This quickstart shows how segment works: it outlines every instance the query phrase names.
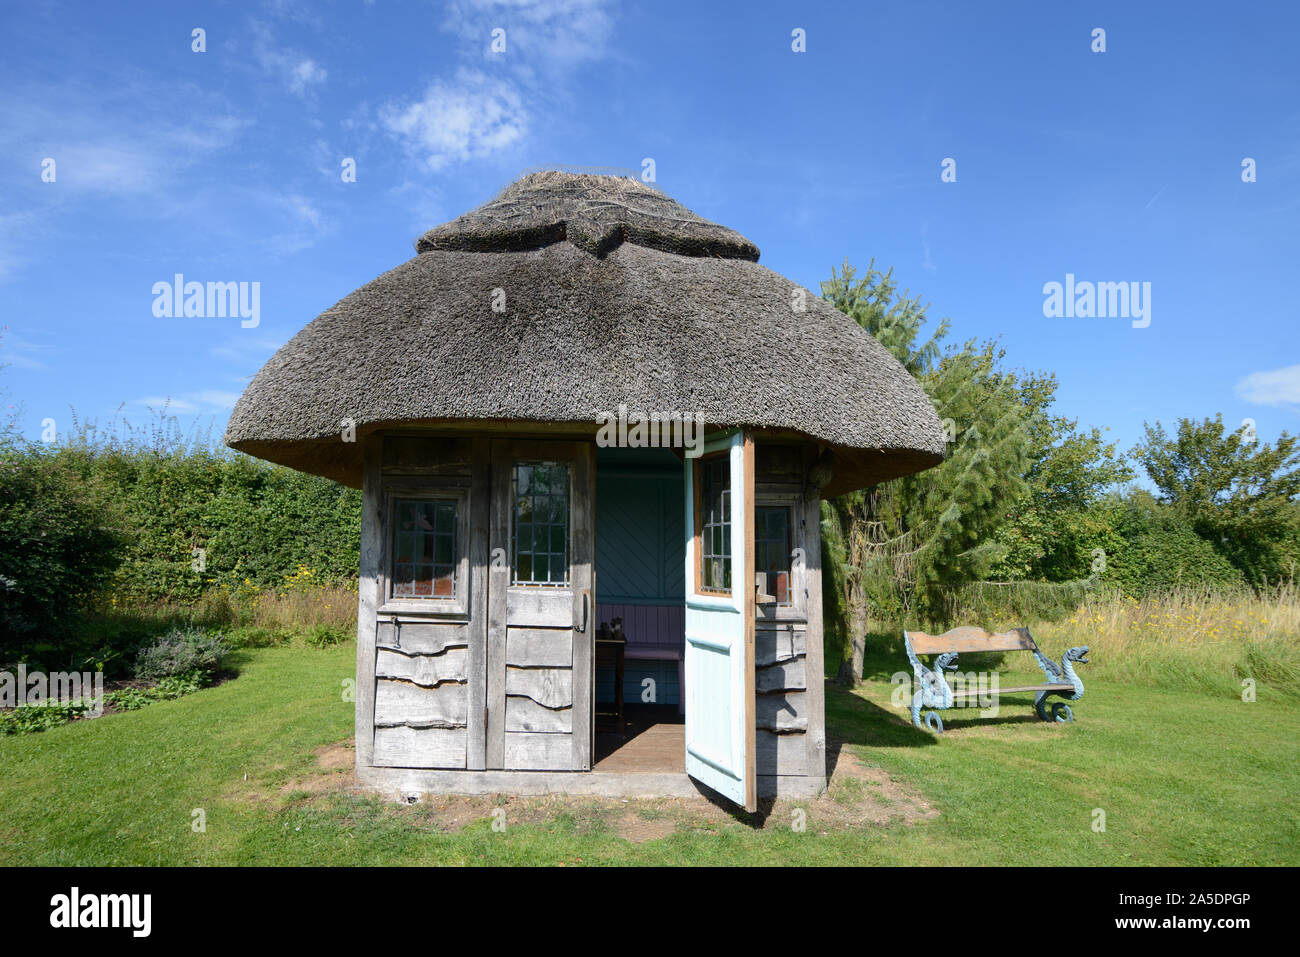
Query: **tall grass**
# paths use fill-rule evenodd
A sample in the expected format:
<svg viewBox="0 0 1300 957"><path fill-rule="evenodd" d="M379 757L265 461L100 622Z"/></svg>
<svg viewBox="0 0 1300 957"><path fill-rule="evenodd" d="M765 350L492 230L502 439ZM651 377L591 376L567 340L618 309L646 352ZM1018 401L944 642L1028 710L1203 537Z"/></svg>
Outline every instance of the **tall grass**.
<svg viewBox="0 0 1300 957"><path fill-rule="evenodd" d="M272 590L259 590L247 587L234 591L223 588L208 589L199 600L190 603L105 599L85 613L83 627L89 646L97 649L111 672L120 671L135 650L173 627L195 627L217 629L255 629L266 633L265 643L275 644L322 627L346 634L355 634L358 596L355 586L325 584Z"/></svg>
<svg viewBox="0 0 1300 957"><path fill-rule="evenodd" d="M980 624L994 631L1027 624L1043 651L1056 658L1069 646L1086 645L1091 648L1090 663L1080 669L1086 683L1091 678L1240 696L1245 679L1253 679L1258 693L1291 697L1300 695L1300 585L1285 583L1263 591L1177 588L1139 598L1125 597L1114 592L1088 591L1069 615L1023 615L1005 608L993 612L986 606L957 613L956 621ZM1007 656L1005 664L1013 668L1022 664Z"/></svg>

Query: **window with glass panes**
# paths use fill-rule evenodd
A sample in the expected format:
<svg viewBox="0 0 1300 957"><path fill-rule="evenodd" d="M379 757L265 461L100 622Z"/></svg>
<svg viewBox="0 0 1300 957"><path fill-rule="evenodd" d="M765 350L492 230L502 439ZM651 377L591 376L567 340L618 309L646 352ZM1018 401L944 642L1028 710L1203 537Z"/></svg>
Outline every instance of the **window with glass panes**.
<svg viewBox="0 0 1300 957"><path fill-rule="evenodd" d="M700 493L699 508L696 522L700 537L699 582L701 591L731 592L731 513L730 456L723 455L699 462L697 471Z"/></svg>
<svg viewBox="0 0 1300 957"><path fill-rule="evenodd" d="M513 584L561 585L569 582L569 467L566 463L522 462L516 464L514 472L514 518L512 532Z"/></svg>
<svg viewBox="0 0 1300 957"><path fill-rule="evenodd" d="M786 506L763 506L755 508L755 558L756 570L766 574L766 591L775 597L778 605L790 606L791 510Z"/></svg>
<svg viewBox="0 0 1300 957"><path fill-rule="evenodd" d="M455 578L457 559L458 502L454 499L398 499L394 505L394 536L391 575L391 598L453 598L455 594Z"/></svg>

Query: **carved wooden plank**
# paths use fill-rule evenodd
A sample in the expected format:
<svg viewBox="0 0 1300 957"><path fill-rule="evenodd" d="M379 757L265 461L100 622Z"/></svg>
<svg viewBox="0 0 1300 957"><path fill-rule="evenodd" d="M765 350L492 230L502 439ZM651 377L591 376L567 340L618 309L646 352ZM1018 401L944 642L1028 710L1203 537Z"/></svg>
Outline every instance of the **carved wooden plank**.
<svg viewBox="0 0 1300 957"><path fill-rule="evenodd" d="M820 488L813 486L806 494L804 519L802 524L803 544L805 551L804 584L806 595L805 673L807 680L806 705L808 724L805 774L818 779L826 778L825 686L824 635L820 530ZM817 449L809 445L805 450L806 467L810 472L816 464Z"/></svg>
<svg viewBox="0 0 1300 957"><path fill-rule="evenodd" d="M804 660L800 658L757 669L756 677L756 689L759 694L784 690L804 690L807 686Z"/></svg>
<svg viewBox="0 0 1300 957"><path fill-rule="evenodd" d="M355 707L355 728L356 760L359 767L373 764L375 659L377 639L376 628L376 612L379 602L380 557L382 550L383 520L380 486L380 457L383 438L373 435L364 439L362 527L358 591L357 689Z"/></svg>
<svg viewBox="0 0 1300 957"><path fill-rule="evenodd" d="M757 753L757 773L761 775L802 775L807 773L807 756L806 735L800 733L776 734L767 730L758 730L756 739Z"/></svg>
<svg viewBox="0 0 1300 957"><path fill-rule="evenodd" d="M466 682L469 651L465 648L452 648L439 655L415 655L380 647L377 654L376 677L381 678L405 680L426 688L431 688L445 681Z"/></svg>
<svg viewBox="0 0 1300 957"><path fill-rule="evenodd" d="M508 622L526 622L529 626L542 627L572 628L573 622L572 602L574 597L572 589L543 586L531 587L514 586L509 589L506 596L506 613Z"/></svg>
<svg viewBox="0 0 1300 957"><path fill-rule="evenodd" d="M526 696L549 708L569 707L573 705L572 669L542 668L506 668L505 695Z"/></svg>
<svg viewBox="0 0 1300 957"><path fill-rule="evenodd" d="M760 623L756 628L755 638L756 654L756 663L759 667L792 659L805 653L806 647L806 627L793 624L778 624Z"/></svg>
<svg viewBox="0 0 1300 957"><path fill-rule="evenodd" d="M467 698L465 684L444 684L430 689L402 681L379 679L376 683L375 726L407 725L414 727L465 727L467 718Z"/></svg>
<svg viewBox="0 0 1300 957"><path fill-rule="evenodd" d="M803 468L802 451L800 445L778 445L767 442L757 446L755 470L756 481L760 483L779 482L791 483L801 481Z"/></svg>
<svg viewBox="0 0 1300 957"><path fill-rule="evenodd" d="M468 624L469 645L467 667L468 734L466 764L467 769L482 770L486 765L487 685L488 571L490 539L490 444L487 436L476 436L472 439L470 505L470 620Z"/></svg>
<svg viewBox="0 0 1300 957"><path fill-rule="evenodd" d="M400 619L397 624L387 621L379 621L378 644L382 647L398 648L409 654L438 654L451 647L469 647L469 628L465 623L441 623Z"/></svg>
<svg viewBox="0 0 1300 957"><path fill-rule="evenodd" d="M1027 628L1018 628L1005 632L991 634L975 626L960 626L936 637L922 632L907 632L908 637L916 654L936 654L950 651L965 653L1034 650L1036 646Z"/></svg>
<svg viewBox="0 0 1300 957"><path fill-rule="evenodd" d="M757 720L757 728L775 731L805 731L809 725L806 710L806 698L804 692L790 692L783 694L759 695L756 702Z"/></svg>
<svg viewBox="0 0 1300 957"><path fill-rule="evenodd" d="M471 459L471 440L467 438L389 435L384 443L383 456L383 469L388 470L410 470L433 474L447 475L451 474L470 475Z"/></svg>
<svg viewBox="0 0 1300 957"><path fill-rule="evenodd" d="M594 677L595 598L593 589L594 541L595 449L591 442L578 443L573 463L571 570L574 598L571 619L573 650L571 669L572 731L572 749L569 767L575 770L591 769L594 727L592 713Z"/></svg>
<svg viewBox="0 0 1300 957"><path fill-rule="evenodd" d="M518 628L512 627L507 631L506 646L506 661L507 665L538 667L557 667L570 668L573 664L573 632L571 628L552 629Z"/></svg>
<svg viewBox="0 0 1300 957"><path fill-rule="evenodd" d="M506 700L506 732L533 732L568 733L573 730L573 717L574 713L572 708L553 709L547 708L528 697L508 696Z"/></svg>
<svg viewBox="0 0 1300 957"><path fill-rule="evenodd" d="M508 441L496 440L491 443L491 475L490 544L488 602L487 706L486 755L486 769L504 769L505 697L505 663L507 628L507 597L511 574L509 558L510 550L510 523L512 499L512 472L508 460Z"/></svg>
<svg viewBox="0 0 1300 957"><path fill-rule="evenodd" d="M507 769L528 770L552 770L569 768L572 760L572 735L562 734L507 732L504 736L505 761Z"/></svg>
<svg viewBox="0 0 1300 957"><path fill-rule="evenodd" d="M436 768L465 768L466 748L467 732L463 729L414 728L402 726L375 729L373 765L391 767Z"/></svg>

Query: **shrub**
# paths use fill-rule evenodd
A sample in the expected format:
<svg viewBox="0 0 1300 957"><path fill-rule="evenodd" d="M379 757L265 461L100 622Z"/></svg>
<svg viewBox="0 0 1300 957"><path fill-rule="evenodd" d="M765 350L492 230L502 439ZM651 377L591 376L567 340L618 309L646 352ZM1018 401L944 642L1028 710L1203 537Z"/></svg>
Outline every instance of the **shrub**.
<svg viewBox="0 0 1300 957"><path fill-rule="evenodd" d="M109 579L118 563L123 543L115 508L105 498L100 483L83 481L61 464L56 455L15 436L0 434L0 633L11 646L0 651L56 647L70 632L74 617L81 604Z"/></svg>
<svg viewBox="0 0 1300 957"><path fill-rule="evenodd" d="M307 631L304 637L305 642L310 646L321 648L335 646L348 640L352 635L346 630L335 626L324 624L317 624Z"/></svg>
<svg viewBox="0 0 1300 957"><path fill-rule="evenodd" d="M41 731L65 724L89 711L91 706L84 702L65 704L54 703L38 705L27 705L0 712L0 734L17 734Z"/></svg>
<svg viewBox="0 0 1300 957"><path fill-rule="evenodd" d="M276 629L258 626L242 626L230 630L227 634L228 643L232 649L241 648L262 648L279 646L288 643L292 637L290 632L280 629Z"/></svg>
<svg viewBox="0 0 1300 957"><path fill-rule="evenodd" d="M1152 501L1147 496L1139 496L1127 506L1120 519L1119 530L1125 541L1118 554L1110 557L1104 579L1119 585L1125 594L1137 596L1179 587L1204 587L1232 592L1246 585L1243 574L1208 541L1198 535L1183 517L1168 507Z"/></svg>
<svg viewBox="0 0 1300 957"><path fill-rule="evenodd" d="M209 672L216 670L231 649L224 636L197 629L174 629L156 642L142 649L137 655L135 673L138 678L163 678L182 675L195 670Z"/></svg>

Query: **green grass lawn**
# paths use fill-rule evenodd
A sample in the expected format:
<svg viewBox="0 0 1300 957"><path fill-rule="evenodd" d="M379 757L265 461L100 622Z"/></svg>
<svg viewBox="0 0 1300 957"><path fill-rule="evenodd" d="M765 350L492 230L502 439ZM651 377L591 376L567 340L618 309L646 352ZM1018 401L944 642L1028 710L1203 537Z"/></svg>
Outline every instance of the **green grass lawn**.
<svg viewBox="0 0 1300 957"><path fill-rule="evenodd" d="M877 679L855 693L828 689L830 732L865 765L881 768L901 787L939 812L933 819L884 825L820 819L824 809L843 808L844 791L818 801L769 805L765 828L718 808L682 821L666 837L635 844L619 836L612 819L630 814L650 820L675 813L656 803L539 799L496 803L509 808L505 830L493 830L489 798L457 830L447 831L436 801L410 807L328 786L343 772L321 770L315 750L351 737L353 705L343 700L343 681L353 675L355 648L350 644L331 649L277 648L240 652L237 679L178 700L30 735L0 737L0 864L691 864L1300 864L1295 805L1300 702L1262 695L1259 703L1094 681L1075 709L1076 723L1051 727L1033 719L1028 698L1004 699L1001 715L987 720L950 711L943 738L915 731L889 703L890 685ZM809 825L802 833L789 826L794 806L806 807ZM1105 833L1093 831L1094 808L1105 810ZM192 830L194 809L205 811L206 831Z"/></svg>

